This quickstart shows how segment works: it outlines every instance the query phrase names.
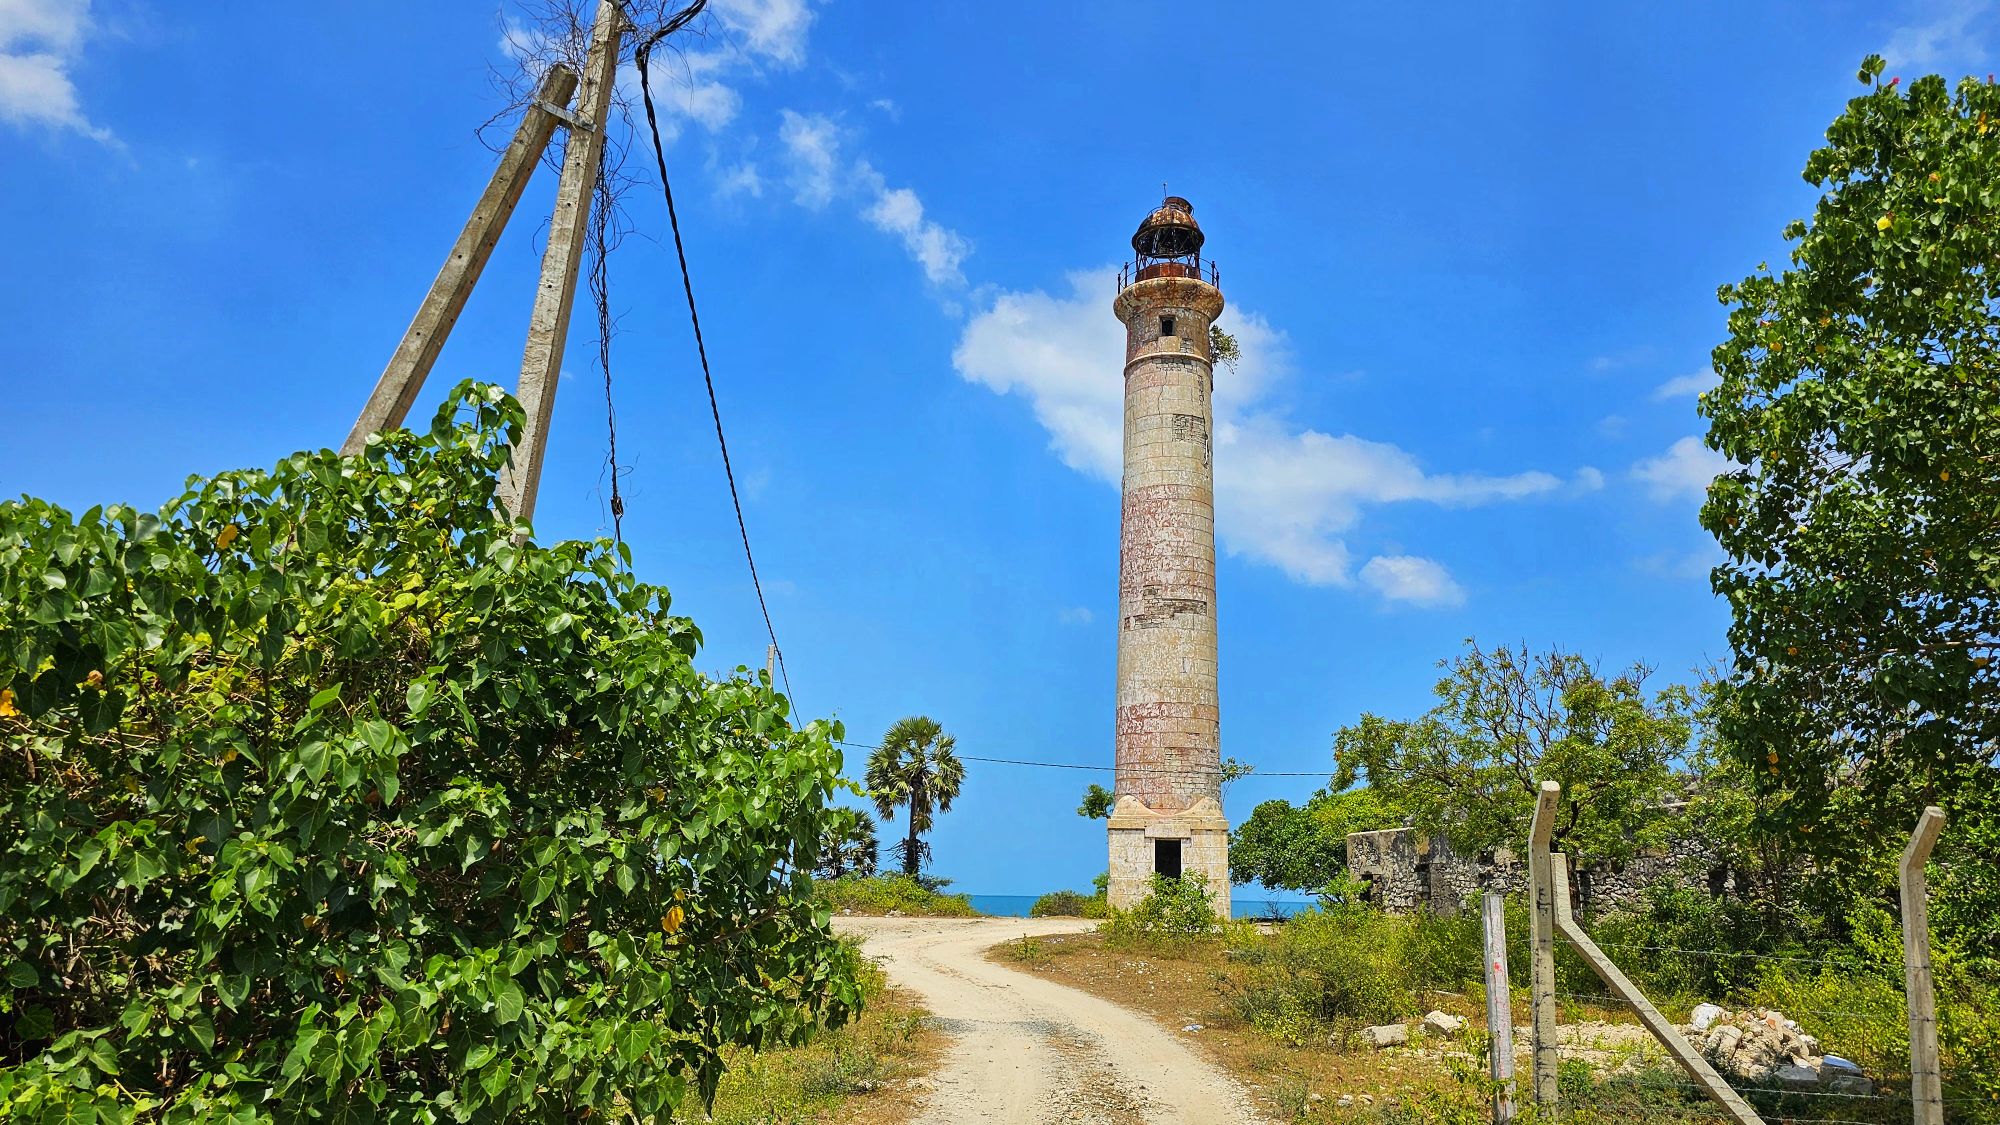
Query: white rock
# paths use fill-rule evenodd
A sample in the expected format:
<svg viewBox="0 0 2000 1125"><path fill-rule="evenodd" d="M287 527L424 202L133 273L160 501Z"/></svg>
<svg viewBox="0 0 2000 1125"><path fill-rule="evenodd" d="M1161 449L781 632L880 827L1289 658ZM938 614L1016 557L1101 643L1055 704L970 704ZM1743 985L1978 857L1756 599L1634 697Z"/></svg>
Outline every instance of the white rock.
<svg viewBox="0 0 2000 1125"><path fill-rule="evenodd" d="M1867 1096L1874 1092L1873 1082L1865 1076L1835 1071L1822 1070L1821 1075L1822 1081L1827 1091L1832 1093L1859 1096Z"/></svg>
<svg viewBox="0 0 2000 1125"><path fill-rule="evenodd" d="M1353 1106L1356 1100L1353 1095L1342 1095L1337 1101L1337 1106L1341 1108L1349 1108Z"/></svg>
<svg viewBox="0 0 2000 1125"><path fill-rule="evenodd" d="M1467 1021L1462 1017L1445 1013L1439 1010L1434 1010L1423 1016L1422 1025L1427 1032L1448 1036L1455 1036L1464 1029Z"/></svg>
<svg viewBox="0 0 2000 1125"><path fill-rule="evenodd" d="M1711 1003L1703 1003L1696 1006L1691 1013L1690 1024L1697 1031L1707 1030L1716 1020L1727 1014L1726 1009Z"/></svg>
<svg viewBox="0 0 2000 1125"><path fill-rule="evenodd" d="M1775 1068L1771 1076L1774 1081L1789 1088L1813 1088L1819 1084L1819 1075L1814 1069L1792 1063L1788 1063Z"/></svg>
<svg viewBox="0 0 2000 1125"><path fill-rule="evenodd" d="M1367 1027L1362 1033L1373 1048L1380 1049L1394 1045L1407 1044L1409 1036L1409 1028L1400 1024Z"/></svg>

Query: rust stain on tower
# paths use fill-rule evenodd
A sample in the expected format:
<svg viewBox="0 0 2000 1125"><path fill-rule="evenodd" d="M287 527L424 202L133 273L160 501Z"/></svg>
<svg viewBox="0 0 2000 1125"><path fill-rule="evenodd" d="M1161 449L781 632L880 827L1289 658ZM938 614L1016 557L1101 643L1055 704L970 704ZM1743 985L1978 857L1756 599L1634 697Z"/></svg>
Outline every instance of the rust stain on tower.
<svg viewBox="0 0 2000 1125"><path fill-rule="evenodd" d="M1115 740L1116 800L1109 825L1110 903L1125 908L1144 897L1151 874L1203 874L1220 913L1228 912L1227 822L1221 807L1212 468L1213 366L1208 328L1224 307L1214 264L1200 257L1205 238L1186 199L1169 197L1141 223L1132 240L1135 258L1121 273L1114 311L1126 327L1123 489Z"/></svg>

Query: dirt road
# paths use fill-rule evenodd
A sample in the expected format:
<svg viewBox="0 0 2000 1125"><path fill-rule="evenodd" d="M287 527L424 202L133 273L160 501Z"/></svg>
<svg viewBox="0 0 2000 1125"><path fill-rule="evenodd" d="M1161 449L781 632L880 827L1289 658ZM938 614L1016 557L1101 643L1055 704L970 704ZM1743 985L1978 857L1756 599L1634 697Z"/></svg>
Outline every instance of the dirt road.
<svg viewBox="0 0 2000 1125"><path fill-rule="evenodd" d="M917 1125L965 1125L970 1122L1041 1123L1080 1122L1107 1125L1226 1125L1262 1121L1241 1088L1183 1042L1184 1034L1107 1001L989 962L984 951L1002 941L1088 929L1093 923L1069 919L957 919L844 917L836 920L838 930L864 938L864 952L883 961L891 981L917 992L954 1044L933 1077L935 1085Z"/></svg>

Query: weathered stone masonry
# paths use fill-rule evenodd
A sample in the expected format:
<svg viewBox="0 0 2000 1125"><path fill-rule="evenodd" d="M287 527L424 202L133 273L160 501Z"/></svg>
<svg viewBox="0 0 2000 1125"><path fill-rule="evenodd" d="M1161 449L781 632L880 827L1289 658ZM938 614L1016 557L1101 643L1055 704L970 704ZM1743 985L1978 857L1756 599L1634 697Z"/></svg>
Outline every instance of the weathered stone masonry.
<svg viewBox="0 0 2000 1125"><path fill-rule="evenodd" d="M1133 244L1140 256L1130 282L1118 294L1113 309L1127 328L1118 664L1115 721L1116 800L1109 827L1110 903L1126 908L1144 896L1152 872L1203 873L1222 913L1228 912L1227 823L1220 804L1219 729L1212 464L1213 374L1208 328L1224 307L1220 290L1200 276L1200 234L1185 200L1171 198L1142 224Z"/></svg>
<svg viewBox="0 0 2000 1125"><path fill-rule="evenodd" d="M1505 847L1483 858L1455 853L1442 838L1427 838L1412 827L1347 834L1348 873L1366 883L1371 902L1391 912L1423 911L1443 915L1455 914L1474 891L1490 888L1514 893L1526 888L1527 866ZM1718 857L1714 846L1697 836L1679 832L1658 848L1646 850L1626 862L1590 864L1573 869L1570 884L1575 906L1580 910L1627 908L1641 903L1649 887L1663 879L1717 887Z"/></svg>

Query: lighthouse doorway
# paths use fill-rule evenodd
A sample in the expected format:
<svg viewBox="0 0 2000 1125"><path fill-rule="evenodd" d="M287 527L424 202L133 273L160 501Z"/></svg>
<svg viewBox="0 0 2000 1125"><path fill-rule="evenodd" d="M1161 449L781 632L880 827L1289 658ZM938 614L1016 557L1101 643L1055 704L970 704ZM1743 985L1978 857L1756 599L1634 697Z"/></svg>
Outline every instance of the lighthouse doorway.
<svg viewBox="0 0 2000 1125"><path fill-rule="evenodd" d="M1182 873L1182 841L1178 839L1155 839L1154 872L1169 878L1179 878Z"/></svg>

